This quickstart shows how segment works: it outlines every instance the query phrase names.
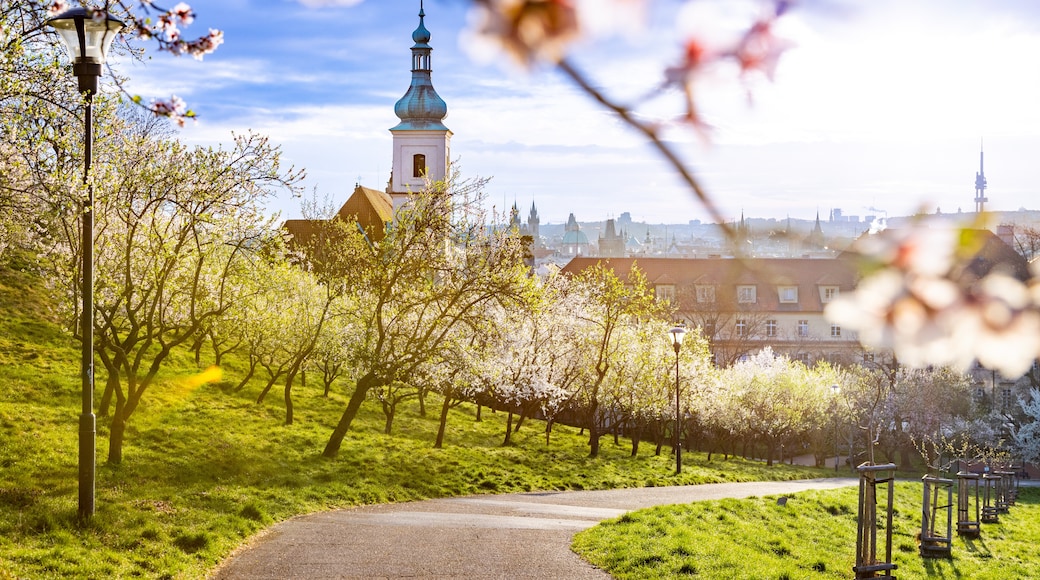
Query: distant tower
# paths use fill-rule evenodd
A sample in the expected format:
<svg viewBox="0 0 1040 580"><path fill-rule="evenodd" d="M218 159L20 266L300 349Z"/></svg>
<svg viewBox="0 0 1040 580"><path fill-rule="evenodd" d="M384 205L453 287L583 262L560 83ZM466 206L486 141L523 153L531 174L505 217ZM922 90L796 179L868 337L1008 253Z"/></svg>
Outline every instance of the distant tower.
<svg viewBox="0 0 1040 580"><path fill-rule="evenodd" d="M976 173L975 184L975 209L976 213L982 213L984 210L984 204L989 201L985 194L985 190L987 187L987 181L984 174L983 158L984 154L980 144L980 171Z"/></svg>
<svg viewBox="0 0 1040 580"><path fill-rule="evenodd" d="M516 231L520 231L521 225L520 212L515 201L510 211L510 228Z"/></svg>
<svg viewBox="0 0 1040 580"><path fill-rule="evenodd" d="M390 185L388 191L392 198L395 212L405 203L410 192L417 192L423 188L427 177L432 181L441 181L446 178L450 161L450 139L453 133L441 122L447 115L447 106L434 89L431 78L431 57L432 47L428 44L432 34L424 26L424 11L420 2L419 25L412 35L413 42L411 65L412 78L410 86L405 94L395 105L395 113L400 119L400 123L389 130L393 136L393 167Z"/></svg>
<svg viewBox="0 0 1040 580"><path fill-rule="evenodd" d="M533 238L536 245L538 244L539 236L539 230L540 220L539 215L534 203L533 201L532 204L527 221L529 233Z"/></svg>

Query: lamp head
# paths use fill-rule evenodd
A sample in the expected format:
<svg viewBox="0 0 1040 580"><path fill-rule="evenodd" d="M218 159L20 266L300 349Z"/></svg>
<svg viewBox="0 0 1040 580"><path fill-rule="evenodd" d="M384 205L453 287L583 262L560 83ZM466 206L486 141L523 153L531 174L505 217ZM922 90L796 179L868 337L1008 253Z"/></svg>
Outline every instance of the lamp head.
<svg viewBox="0 0 1040 580"><path fill-rule="evenodd" d="M48 20L47 24L54 28L61 36L72 62L103 65L112 42L124 26L123 22L107 13L101 18L95 18L95 11L80 7L68 10Z"/></svg>
<svg viewBox="0 0 1040 580"><path fill-rule="evenodd" d="M668 331L671 334L674 348L678 351L682 344L687 331L685 325L680 323Z"/></svg>

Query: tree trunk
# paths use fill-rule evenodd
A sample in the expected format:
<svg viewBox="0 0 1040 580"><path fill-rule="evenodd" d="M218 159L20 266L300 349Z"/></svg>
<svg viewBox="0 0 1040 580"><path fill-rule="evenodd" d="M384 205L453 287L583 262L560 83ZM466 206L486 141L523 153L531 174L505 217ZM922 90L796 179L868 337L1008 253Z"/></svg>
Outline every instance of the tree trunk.
<svg viewBox="0 0 1040 580"><path fill-rule="evenodd" d="M295 377L295 373L290 372L287 378L284 391L284 400L286 408L286 412L285 425L293 425L293 404L291 395L292 385Z"/></svg>
<svg viewBox="0 0 1040 580"><path fill-rule="evenodd" d="M240 382L232 391L237 392L244 388L245 385L250 381L254 374L257 365L257 361L252 357L250 357L250 362L248 370L245 376Z"/></svg>
<svg viewBox="0 0 1040 580"><path fill-rule="evenodd" d="M256 401L257 404L262 404L264 399L268 393L272 388L274 384L280 376L280 373L276 374L272 374L270 379L266 385L262 390L259 395Z"/></svg>
<svg viewBox="0 0 1040 580"><path fill-rule="evenodd" d="M511 444L511 440L513 417L513 412L509 411L507 419L507 423L505 431L505 436L503 441L502 446L507 446Z"/></svg>
<svg viewBox="0 0 1040 580"><path fill-rule="evenodd" d="M594 458L598 457L600 445L600 434L594 420L589 427L589 442L590 450L589 457Z"/></svg>
<svg viewBox="0 0 1040 580"><path fill-rule="evenodd" d="M194 337L193 342L191 348L194 354L194 359L196 366L201 368L201 351L206 335L202 333L200 333Z"/></svg>
<svg viewBox="0 0 1040 580"><path fill-rule="evenodd" d="M385 416L384 433L386 435L391 435L396 404L385 402L382 402L382 408Z"/></svg>
<svg viewBox="0 0 1040 580"><path fill-rule="evenodd" d="M630 456L634 458L637 456L639 446L640 442L639 432L637 431L632 434L631 445L631 452Z"/></svg>
<svg viewBox="0 0 1040 580"><path fill-rule="evenodd" d="M122 459L122 448L124 440L126 423L125 414L125 400L117 393L116 407L110 428L109 443L109 451L107 461L110 464L117 465L121 463Z"/></svg>
<svg viewBox="0 0 1040 580"><path fill-rule="evenodd" d="M345 410L324 449L322 455L331 458L336 456L342 444L344 438L352 422L364 401L368 391L377 383L377 378L371 374L367 374L359 380Z"/></svg>
<svg viewBox="0 0 1040 580"><path fill-rule="evenodd" d="M420 410L419 415L422 419L426 417L426 406L425 402L426 394L426 389L421 387L418 391L418 395Z"/></svg>
<svg viewBox="0 0 1040 580"><path fill-rule="evenodd" d="M450 406L451 396L445 395L443 404L441 410L438 430L434 448L438 449L442 448L446 429L446 423Z"/></svg>
<svg viewBox="0 0 1040 580"><path fill-rule="evenodd" d="M513 430L514 433L519 432L521 426L525 420L527 416L526 412L522 412L519 416L515 426Z"/></svg>
<svg viewBox="0 0 1040 580"><path fill-rule="evenodd" d="M484 408L480 405L477 405L475 421L477 422L481 422L482 420L482 408Z"/></svg>
<svg viewBox="0 0 1040 580"><path fill-rule="evenodd" d="M108 375L105 388L102 395L98 411L98 416L108 416L112 398L119 384L119 378L118 371L108 370Z"/></svg>
<svg viewBox="0 0 1040 580"><path fill-rule="evenodd" d="M549 447L550 443L551 432L552 432L553 421L550 419L546 421L545 432L545 437L546 447Z"/></svg>

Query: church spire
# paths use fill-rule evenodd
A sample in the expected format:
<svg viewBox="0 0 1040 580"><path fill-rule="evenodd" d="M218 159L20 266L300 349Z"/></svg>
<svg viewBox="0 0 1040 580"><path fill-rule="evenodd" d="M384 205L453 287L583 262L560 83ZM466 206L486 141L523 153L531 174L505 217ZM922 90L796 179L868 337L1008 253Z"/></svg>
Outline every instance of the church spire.
<svg viewBox="0 0 1040 580"><path fill-rule="evenodd" d="M395 105L395 113L402 121L393 129L432 130L448 130L441 122L447 115L447 105L436 92L432 84L431 47L429 43L431 35L424 22L425 14L421 4L419 15L419 24L411 36L415 44L411 47L412 57L411 71L412 75L412 82L406 93Z"/></svg>

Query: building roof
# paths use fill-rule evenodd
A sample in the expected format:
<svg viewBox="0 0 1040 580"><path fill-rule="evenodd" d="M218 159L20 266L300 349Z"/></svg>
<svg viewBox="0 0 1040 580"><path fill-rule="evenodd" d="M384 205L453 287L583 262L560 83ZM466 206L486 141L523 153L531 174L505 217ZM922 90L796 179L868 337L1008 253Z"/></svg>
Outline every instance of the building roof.
<svg viewBox="0 0 1040 580"><path fill-rule="evenodd" d="M699 285L716 287L717 305L724 308L737 307L737 286L756 286L756 309L772 311L823 311L824 304L820 286L836 286L841 293L854 290L858 274L850 260L836 259L776 258L734 259L636 258L597 258L575 257L562 269L564 273L575 274L597 264L609 267L623 279L627 279L634 268L638 268L652 285L673 285L691 289ZM797 301L793 303L780 302L780 286L797 286ZM690 293L685 299L694 299Z"/></svg>

